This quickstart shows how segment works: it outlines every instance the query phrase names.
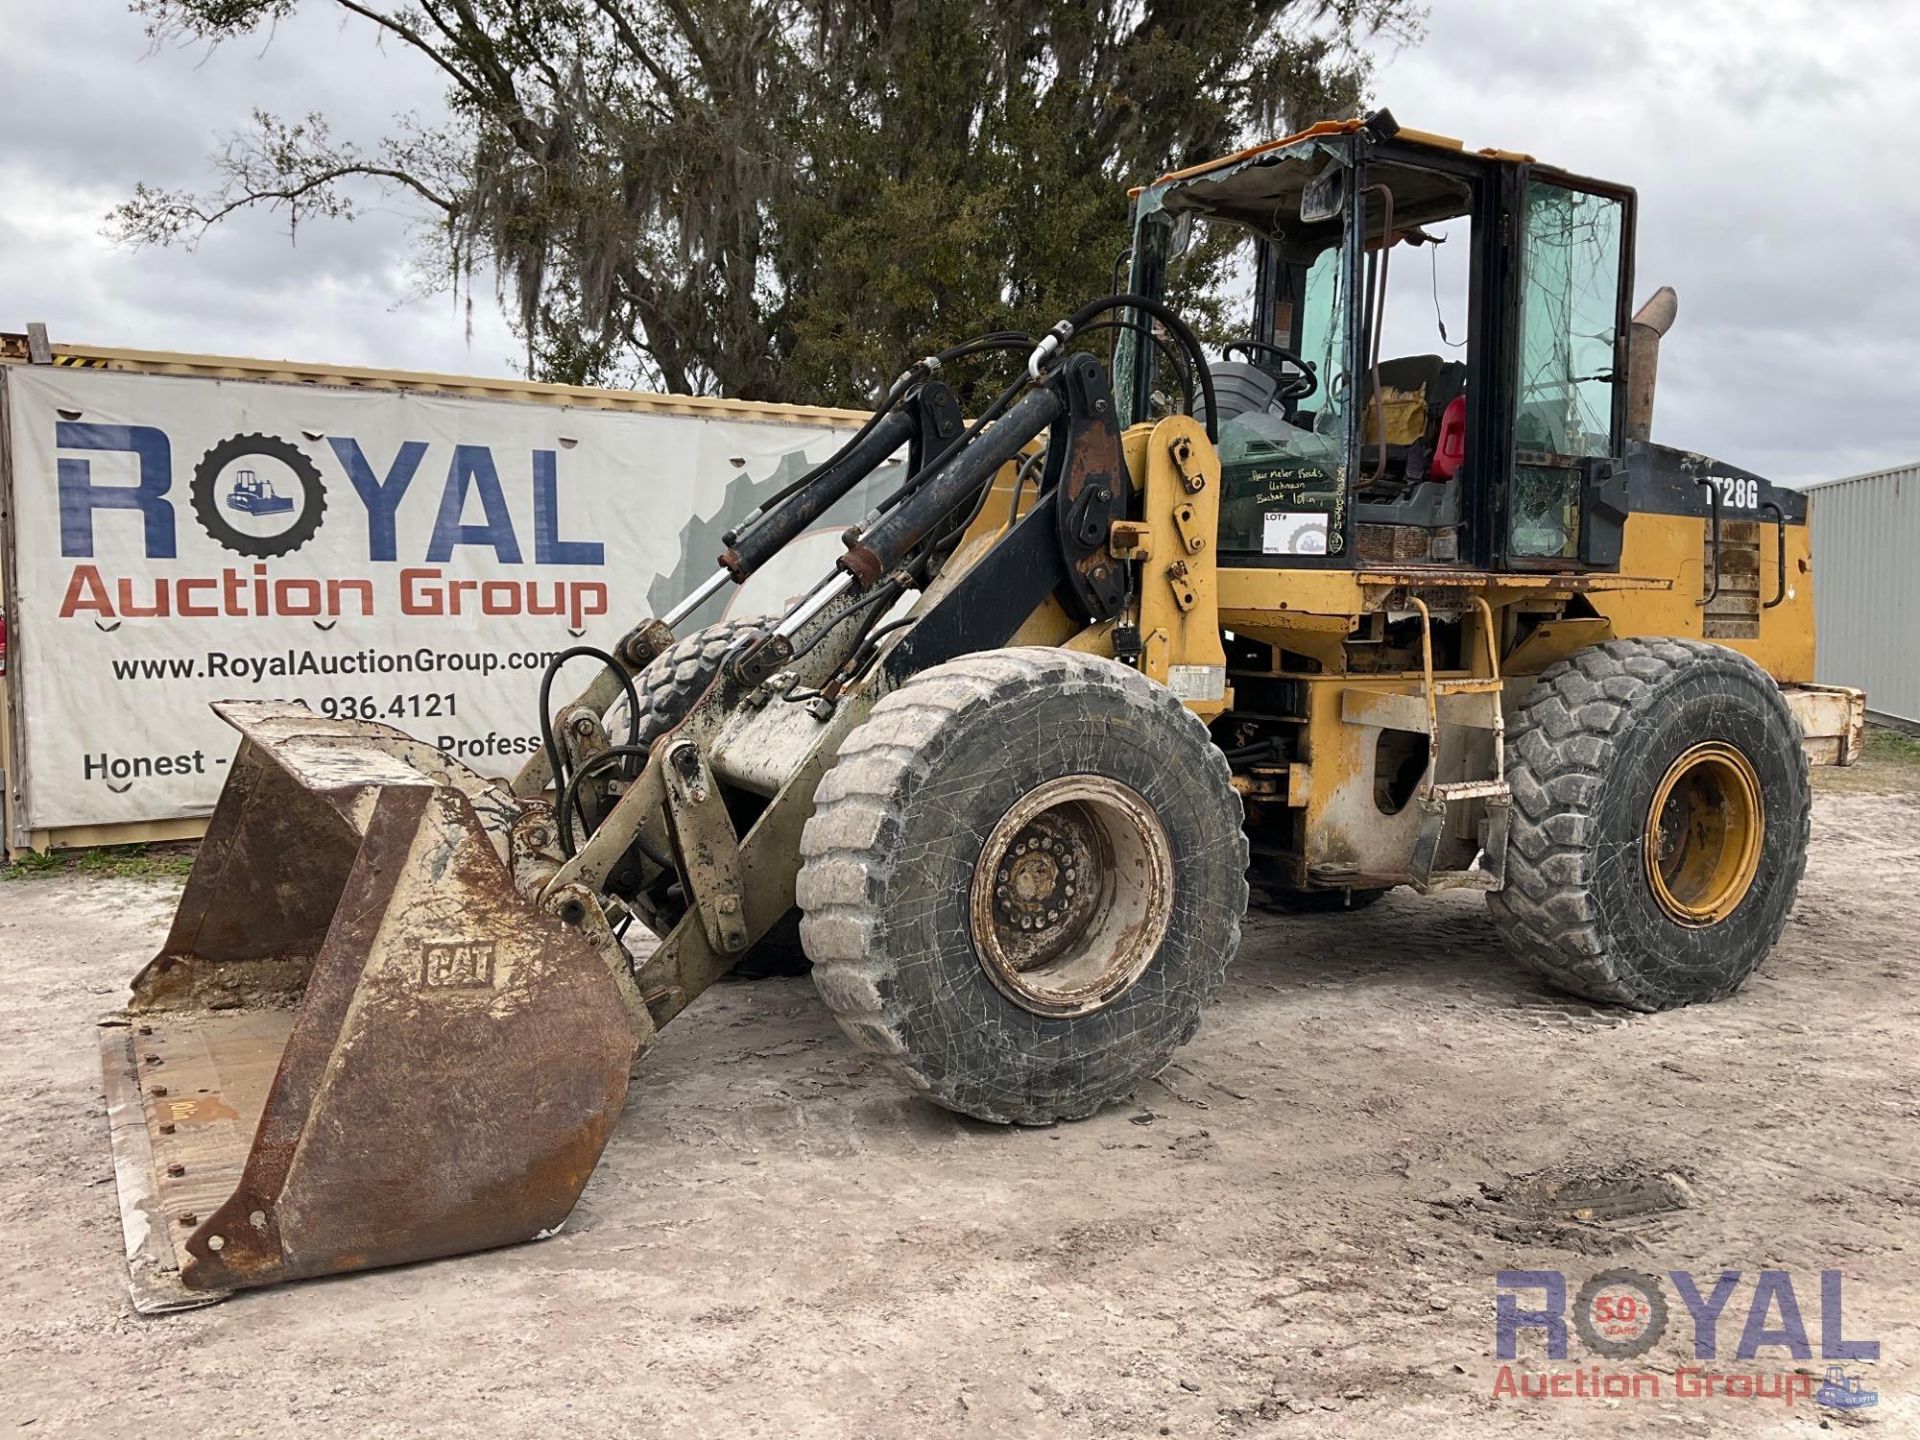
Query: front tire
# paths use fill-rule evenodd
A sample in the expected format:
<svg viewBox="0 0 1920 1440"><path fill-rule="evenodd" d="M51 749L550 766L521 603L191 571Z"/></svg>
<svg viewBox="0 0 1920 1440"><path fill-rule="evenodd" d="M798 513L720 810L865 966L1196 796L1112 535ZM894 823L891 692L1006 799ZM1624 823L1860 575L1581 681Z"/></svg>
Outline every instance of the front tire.
<svg viewBox="0 0 1920 1440"><path fill-rule="evenodd" d="M1721 646L1681 639L1625 639L1587 648L1543 671L1520 708L1510 739L1509 774L1514 801L1504 889L1487 897L1494 919L1518 957L1560 989L1585 998L1652 1012L1725 997L1742 984L1777 942L1804 870L1811 810L1807 765L1796 724L1776 684L1748 658Z"/></svg>
<svg viewBox="0 0 1920 1440"><path fill-rule="evenodd" d="M1225 762L1201 722L1164 688L1114 661L1050 648L1019 648L971 655L927 670L882 700L849 739L820 785L802 841L801 930L819 991L852 1041L941 1105L988 1121L1034 1124L1082 1117L1129 1093L1192 1035L1237 946L1247 895L1241 809Z"/></svg>
<svg viewBox="0 0 1920 1440"><path fill-rule="evenodd" d="M735 649L764 635L772 622L764 616L722 620L680 640L656 657L634 680L642 713L635 740L646 745L681 722L718 677L723 663ZM610 736L617 742L626 743L630 734L627 704L623 695L604 718Z"/></svg>

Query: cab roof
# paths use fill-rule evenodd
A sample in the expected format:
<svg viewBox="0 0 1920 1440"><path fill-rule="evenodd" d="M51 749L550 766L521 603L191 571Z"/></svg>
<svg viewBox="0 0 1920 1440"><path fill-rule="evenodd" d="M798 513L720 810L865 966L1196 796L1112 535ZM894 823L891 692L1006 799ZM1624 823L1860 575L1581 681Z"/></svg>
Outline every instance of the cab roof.
<svg viewBox="0 0 1920 1440"><path fill-rule="evenodd" d="M1230 154L1161 175L1152 184L1156 186L1190 178L1238 164L1263 154L1314 139L1348 135L1363 129L1367 121L1358 119L1320 121L1294 134L1260 143ZM1465 143L1458 138L1402 127L1392 137L1398 142L1453 153L1465 153ZM1528 154L1489 147L1473 152L1485 158L1518 163L1533 163L1536 158Z"/></svg>

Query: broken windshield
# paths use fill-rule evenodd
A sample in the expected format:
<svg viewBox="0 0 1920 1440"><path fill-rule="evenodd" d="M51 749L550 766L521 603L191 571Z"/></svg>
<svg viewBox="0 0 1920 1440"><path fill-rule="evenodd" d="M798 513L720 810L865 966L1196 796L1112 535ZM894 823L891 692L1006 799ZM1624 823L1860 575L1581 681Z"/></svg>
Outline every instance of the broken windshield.
<svg viewBox="0 0 1920 1440"><path fill-rule="evenodd" d="M1222 551L1273 555L1337 557L1344 550L1351 412L1362 396L1350 372L1356 268L1345 240L1350 223L1345 145L1296 145L1142 192L1134 262L1134 288L1171 302L1191 319L1200 334L1216 393L1218 441L1225 486L1220 533ZM1205 407L1179 353L1131 331L1123 335L1116 386L1132 420L1151 420L1181 410L1204 415Z"/></svg>
<svg viewBox="0 0 1920 1440"><path fill-rule="evenodd" d="M1235 361L1267 371L1279 382L1300 377L1300 367L1284 363L1275 346L1310 360L1322 394L1288 409L1287 419L1305 430L1336 431L1345 403L1345 380L1339 361L1345 330L1345 292L1339 248L1346 222L1340 208L1345 189L1327 184L1327 176L1344 173L1346 145L1313 141L1286 146L1202 174L1150 186L1137 196L1132 289L1175 304L1202 334L1210 364ZM1200 407L1184 394L1192 379L1175 372L1168 351L1139 332L1122 332L1115 368L1116 389L1129 422Z"/></svg>
<svg viewBox="0 0 1920 1440"><path fill-rule="evenodd" d="M1534 178L1526 188L1523 223L1524 247L1516 443L1520 449L1578 457L1612 454L1616 346L1621 277L1622 201Z"/></svg>

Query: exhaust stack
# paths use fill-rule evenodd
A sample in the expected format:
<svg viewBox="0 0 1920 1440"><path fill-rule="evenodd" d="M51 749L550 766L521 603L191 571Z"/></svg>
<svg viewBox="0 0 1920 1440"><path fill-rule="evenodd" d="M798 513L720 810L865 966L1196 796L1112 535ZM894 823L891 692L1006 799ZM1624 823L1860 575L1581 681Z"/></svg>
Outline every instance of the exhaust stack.
<svg viewBox="0 0 1920 1440"><path fill-rule="evenodd" d="M1627 434L1630 439L1649 442L1654 403L1660 342L1677 317L1677 293L1670 287L1663 286L1654 293L1633 316L1630 327L1628 366Z"/></svg>

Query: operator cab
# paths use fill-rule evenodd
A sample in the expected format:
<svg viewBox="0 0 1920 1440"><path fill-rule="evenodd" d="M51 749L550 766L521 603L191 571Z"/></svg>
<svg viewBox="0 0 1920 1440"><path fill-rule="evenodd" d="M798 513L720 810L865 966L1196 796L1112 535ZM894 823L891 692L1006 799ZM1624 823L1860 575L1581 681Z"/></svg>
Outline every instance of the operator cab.
<svg viewBox="0 0 1920 1440"><path fill-rule="evenodd" d="M1384 111L1365 122L1324 122L1295 137L1165 177L1135 194L1132 289L1202 316L1213 380L1224 487L1220 544L1224 565L1580 570L1617 567L1624 508L1627 307L1632 275L1633 192L1566 174L1504 152L1467 153L1457 142L1400 129ZM1120 332L1115 389L1132 422L1207 407L1182 353L1144 325Z"/></svg>

